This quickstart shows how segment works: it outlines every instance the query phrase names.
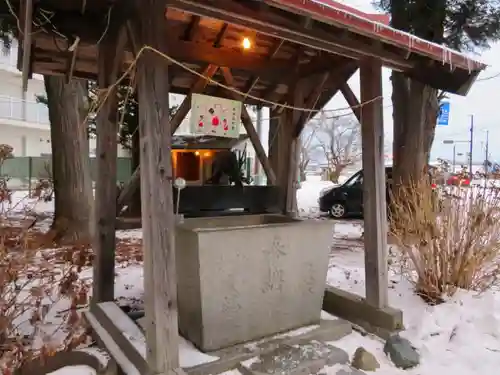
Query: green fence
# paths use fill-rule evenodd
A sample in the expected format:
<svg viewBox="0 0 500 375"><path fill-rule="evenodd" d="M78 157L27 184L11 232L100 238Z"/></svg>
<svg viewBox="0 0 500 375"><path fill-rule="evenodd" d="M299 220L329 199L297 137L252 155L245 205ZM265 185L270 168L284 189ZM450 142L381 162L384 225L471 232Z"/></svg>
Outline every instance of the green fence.
<svg viewBox="0 0 500 375"><path fill-rule="evenodd" d="M30 181L52 177L51 158L49 155L48 157L15 157L4 161L2 165L0 165L0 175L9 177L15 185L21 185L28 184ZM118 158L117 164L117 182L127 182L132 174L131 167L131 158ZM91 174L94 182L96 179L96 158L90 158L91 166Z"/></svg>

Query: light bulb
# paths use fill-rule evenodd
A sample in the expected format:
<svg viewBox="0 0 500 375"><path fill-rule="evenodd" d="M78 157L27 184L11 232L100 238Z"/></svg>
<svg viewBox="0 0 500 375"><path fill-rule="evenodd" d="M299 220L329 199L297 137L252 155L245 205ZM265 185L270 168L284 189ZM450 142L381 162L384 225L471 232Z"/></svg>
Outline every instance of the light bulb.
<svg viewBox="0 0 500 375"><path fill-rule="evenodd" d="M251 47L251 42L249 38L245 37L243 40L242 45L244 49L250 49Z"/></svg>

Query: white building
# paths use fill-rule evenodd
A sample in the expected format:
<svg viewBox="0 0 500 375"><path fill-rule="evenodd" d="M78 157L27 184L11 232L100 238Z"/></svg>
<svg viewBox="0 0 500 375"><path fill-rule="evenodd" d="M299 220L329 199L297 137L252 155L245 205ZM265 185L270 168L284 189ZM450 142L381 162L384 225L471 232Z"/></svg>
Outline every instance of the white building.
<svg viewBox="0 0 500 375"><path fill-rule="evenodd" d="M45 91L42 76L35 76L29 83L25 104L23 106L23 98L21 86L21 73L16 69L17 49L14 45L10 54L2 54L0 57L0 143L11 145L14 149L14 156L38 156L51 154L50 131L47 106L36 102L36 95L43 95Z"/></svg>

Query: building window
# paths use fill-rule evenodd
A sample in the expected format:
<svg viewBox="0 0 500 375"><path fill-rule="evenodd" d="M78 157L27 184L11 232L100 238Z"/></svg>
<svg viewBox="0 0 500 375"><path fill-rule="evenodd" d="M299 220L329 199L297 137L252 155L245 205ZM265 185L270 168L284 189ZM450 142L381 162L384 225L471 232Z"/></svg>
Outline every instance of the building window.
<svg viewBox="0 0 500 375"><path fill-rule="evenodd" d="M201 160L199 152L195 151L190 151L186 152L176 152L175 159L174 170L175 168L175 178L181 177L187 181L199 181L200 177L200 166Z"/></svg>

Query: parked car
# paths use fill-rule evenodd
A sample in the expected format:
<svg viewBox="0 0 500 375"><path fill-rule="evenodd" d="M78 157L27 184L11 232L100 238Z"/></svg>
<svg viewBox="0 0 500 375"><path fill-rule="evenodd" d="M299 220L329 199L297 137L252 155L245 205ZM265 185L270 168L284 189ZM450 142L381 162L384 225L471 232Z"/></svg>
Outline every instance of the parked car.
<svg viewBox="0 0 500 375"><path fill-rule="evenodd" d="M469 178L462 175L456 174L454 174L449 177L446 182L447 185L456 186L470 186L470 180Z"/></svg>
<svg viewBox="0 0 500 375"><path fill-rule="evenodd" d="M329 213L330 216L337 219L349 216L360 216L363 212L363 171L360 170L343 183L321 191L318 201L320 212ZM386 185L391 187L392 181L392 167L386 167ZM387 191L386 199L389 200L388 188ZM436 184L432 184L433 189L437 188Z"/></svg>

